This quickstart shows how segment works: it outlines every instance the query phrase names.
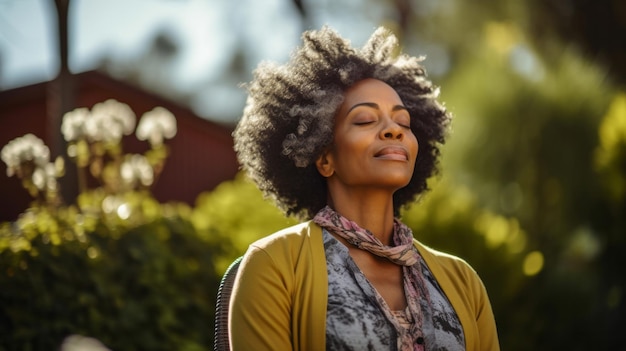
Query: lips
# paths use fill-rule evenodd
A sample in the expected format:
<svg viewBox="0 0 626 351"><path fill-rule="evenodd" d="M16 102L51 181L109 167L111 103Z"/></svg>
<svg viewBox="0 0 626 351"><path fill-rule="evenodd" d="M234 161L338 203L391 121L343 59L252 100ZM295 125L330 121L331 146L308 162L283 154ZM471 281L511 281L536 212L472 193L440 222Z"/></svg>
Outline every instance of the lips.
<svg viewBox="0 0 626 351"><path fill-rule="evenodd" d="M396 160L407 161L408 159L408 155L407 151L403 148L398 146L389 146L383 148L377 152L374 156L377 158L382 159Z"/></svg>

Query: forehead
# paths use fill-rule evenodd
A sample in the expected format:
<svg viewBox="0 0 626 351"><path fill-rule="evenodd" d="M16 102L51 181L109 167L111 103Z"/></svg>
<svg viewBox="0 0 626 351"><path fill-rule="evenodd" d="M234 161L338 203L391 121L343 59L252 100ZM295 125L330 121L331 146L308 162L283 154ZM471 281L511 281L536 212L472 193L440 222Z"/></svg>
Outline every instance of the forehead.
<svg viewBox="0 0 626 351"><path fill-rule="evenodd" d="M390 86L384 82L373 78L369 78L360 81L351 86L345 93L343 106L348 108L352 105L365 102L384 103L397 105L402 103L402 102L396 91Z"/></svg>

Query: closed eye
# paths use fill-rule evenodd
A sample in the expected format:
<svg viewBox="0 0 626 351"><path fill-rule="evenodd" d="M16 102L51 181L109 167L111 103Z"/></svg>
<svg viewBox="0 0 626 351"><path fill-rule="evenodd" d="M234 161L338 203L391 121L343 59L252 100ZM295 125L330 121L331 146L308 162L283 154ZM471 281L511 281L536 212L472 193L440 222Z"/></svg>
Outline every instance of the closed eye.
<svg viewBox="0 0 626 351"><path fill-rule="evenodd" d="M397 115L396 115L394 119L396 123L402 127L407 129L411 129L411 121L410 114L409 116L406 110L402 111Z"/></svg>
<svg viewBox="0 0 626 351"><path fill-rule="evenodd" d="M410 130L411 128L410 118L398 118L395 122L395 123L404 128Z"/></svg>

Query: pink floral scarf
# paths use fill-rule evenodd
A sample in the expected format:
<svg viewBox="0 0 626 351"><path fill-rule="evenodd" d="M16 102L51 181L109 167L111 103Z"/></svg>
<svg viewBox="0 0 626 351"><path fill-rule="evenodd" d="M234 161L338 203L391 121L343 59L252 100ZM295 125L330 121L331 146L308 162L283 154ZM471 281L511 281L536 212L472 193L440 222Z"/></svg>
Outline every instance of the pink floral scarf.
<svg viewBox="0 0 626 351"><path fill-rule="evenodd" d="M402 333L406 336L399 341L399 350L425 350L425 339L423 331L424 317L423 306L429 311L424 311L430 314L430 297L423 277L420 256L413 244L412 231L405 224L394 218L393 246L386 246L368 230L360 227L354 222L342 216L327 205L315 215L313 221L330 232L344 239L349 243L360 249L365 250L377 256L386 258L396 264L403 266L403 280L410 318L413 322L410 328L410 333ZM389 320L398 328L398 321L389 308L381 308ZM387 305L379 295L379 303L381 307ZM420 301L425 302L424 306Z"/></svg>

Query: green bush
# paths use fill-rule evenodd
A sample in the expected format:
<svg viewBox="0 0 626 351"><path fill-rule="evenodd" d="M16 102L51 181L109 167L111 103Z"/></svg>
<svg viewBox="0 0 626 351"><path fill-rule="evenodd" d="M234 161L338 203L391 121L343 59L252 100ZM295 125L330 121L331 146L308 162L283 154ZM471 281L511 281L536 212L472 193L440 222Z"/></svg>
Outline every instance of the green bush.
<svg viewBox="0 0 626 351"><path fill-rule="evenodd" d="M186 215L189 211L163 206L163 214L136 226L125 226L105 218L88 218L77 211L68 210L53 215L47 211L34 209L24 214L16 224L4 224L0 231L0 341L0 350L55 350L64 338L71 334L88 335L98 339L113 350L209 350L212 344L215 295L220 278L214 267L212 254L216 248L207 241L199 237ZM139 198L144 203L154 202L149 198ZM18 225L22 230L13 231Z"/></svg>
<svg viewBox="0 0 626 351"><path fill-rule="evenodd" d="M213 191L198 195L191 217L195 227L201 236L215 245L223 255L215 257L214 261L219 272L223 273L233 260L244 253L252 242L282 229L298 223L295 218L286 218L280 210L269 199L265 199L259 189L241 173L235 179L223 182Z"/></svg>
<svg viewBox="0 0 626 351"><path fill-rule="evenodd" d="M77 167L79 195L75 204L65 204L62 198L59 179L65 174L65 163L61 157L50 163L49 150L42 140L31 134L13 140L2 149L1 156L7 166L7 174L17 176L35 201L14 223L0 223L0 350L57 350L68 335L82 335L97 339L112 350L209 350L213 342L213 326L216 294L220 277L213 262L230 246L226 237L215 241L210 230L198 231L191 222L192 210L186 205L173 203L161 204L152 197L150 188L162 170L169 151L163 141L176 135L176 123L173 114L159 107L143 115L137 130L137 137L150 143L151 148L144 154L124 154L120 139L134 130L135 116L128 106L113 100L95 105L91 110L80 108L65 114L61 130L68 145L67 154Z"/></svg>

